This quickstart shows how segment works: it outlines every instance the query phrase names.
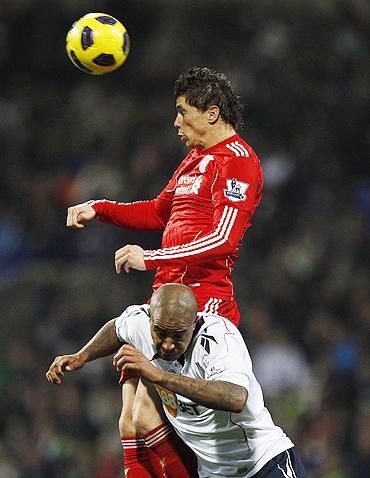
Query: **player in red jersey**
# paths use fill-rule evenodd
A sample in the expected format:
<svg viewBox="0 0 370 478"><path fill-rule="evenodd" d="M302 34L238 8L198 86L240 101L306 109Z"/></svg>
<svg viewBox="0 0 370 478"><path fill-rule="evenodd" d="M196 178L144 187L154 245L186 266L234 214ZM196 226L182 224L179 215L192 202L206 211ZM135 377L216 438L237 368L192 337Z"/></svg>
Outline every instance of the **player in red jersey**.
<svg viewBox="0 0 370 478"><path fill-rule="evenodd" d="M156 250L144 250L138 245L126 245L115 252L115 263L117 274L123 269L128 273L131 268L141 270L156 269L153 290L168 282L179 282L191 287L198 301L199 311L219 313L238 325L240 316L234 294L231 274L245 232L260 201L263 183L261 167L256 153L236 132L241 125L242 108L225 75L206 68L194 67L180 75L175 84L175 93L177 114L174 124L182 141L191 149L161 193L154 200L125 203L103 199L93 200L68 208L67 227L84 228L84 223L94 218L120 227L138 230L163 230L162 247ZM156 395L135 378L131 378L122 385L123 407L119 425L126 463L131 463L131 455L142 456L145 452L145 443L151 450L172 431L165 421ZM167 476L187 476L180 473L169 470ZM136 444L141 453L131 453ZM143 443L137 443L137 437L143 438ZM141 472L135 476L148 476Z"/></svg>

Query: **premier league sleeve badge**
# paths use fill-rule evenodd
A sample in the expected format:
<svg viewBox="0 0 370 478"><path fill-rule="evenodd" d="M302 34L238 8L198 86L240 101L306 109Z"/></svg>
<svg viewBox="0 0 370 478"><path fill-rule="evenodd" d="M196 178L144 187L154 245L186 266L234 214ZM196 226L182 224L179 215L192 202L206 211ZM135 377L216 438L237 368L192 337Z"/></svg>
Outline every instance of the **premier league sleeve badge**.
<svg viewBox="0 0 370 478"><path fill-rule="evenodd" d="M224 188L224 194L226 198L234 202L246 201L246 192L250 185L247 183L243 183L245 182L238 181L234 178L232 179L226 179L227 187L225 190Z"/></svg>

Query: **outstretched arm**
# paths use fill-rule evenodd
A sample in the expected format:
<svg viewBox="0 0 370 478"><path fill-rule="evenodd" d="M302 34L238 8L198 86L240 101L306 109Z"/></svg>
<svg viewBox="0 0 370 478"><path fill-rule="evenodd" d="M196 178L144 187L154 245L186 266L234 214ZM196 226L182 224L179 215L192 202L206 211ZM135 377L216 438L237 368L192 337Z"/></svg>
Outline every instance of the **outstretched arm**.
<svg viewBox="0 0 370 478"><path fill-rule="evenodd" d="M113 362L117 369L132 370L136 372L147 381L161 386L178 394L188 398L198 404L216 410L222 410L237 413L242 411L247 400L248 394L247 390L241 386L227 381L197 379L166 372L155 366L137 349L129 345L123 345L114 357Z"/></svg>
<svg viewBox="0 0 370 478"><path fill-rule="evenodd" d="M80 229L85 227L85 223L95 218L105 223L125 228L136 230L162 230L167 219L166 215L167 213L168 202L163 201L159 198L149 201L140 201L129 203L118 202L105 199L91 200L68 208L66 224L68 228Z"/></svg>
<svg viewBox="0 0 370 478"><path fill-rule="evenodd" d="M89 201L90 206L93 208L96 214L96 218L102 222L133 230L164 230L170 216L176 180L179 168L177 169L166 187L155 199L125 203L104 199Z"/></svg>
<svg viewBox="0 0 370 478"><path fill-rule="evenodd" d="M117 351L122 345L118 338L116 333L115 322L116 319L112 319L103 326L95 335L78 353L82 354L86 358L85 362L92 361L102 357L108 356Z"/></svg>
<svg viewBox="0 0 370 478"><path fill-rule="evenodd" d="M90 201L89 203L96 213L96 218L102 222L124 228L134 230L142 230L146 231L151 230L163 230L168 219L171 203L159 197L155 199L144 201L139 201L128 203L113 201L105 199Z"/></svg>
<svg viewBox="0 0 370 478"><path fill-rule="evenodd" d="M69 372L80 369L88 362L103 357L108 356L115 352L120 348L122 344L117 337L115 327L115 319L110 320L112 321L107 322L87 344L78 352L74 354L59 356L55 358L46 375L47 380L52 383L61 384L65 372Z"/></svg>

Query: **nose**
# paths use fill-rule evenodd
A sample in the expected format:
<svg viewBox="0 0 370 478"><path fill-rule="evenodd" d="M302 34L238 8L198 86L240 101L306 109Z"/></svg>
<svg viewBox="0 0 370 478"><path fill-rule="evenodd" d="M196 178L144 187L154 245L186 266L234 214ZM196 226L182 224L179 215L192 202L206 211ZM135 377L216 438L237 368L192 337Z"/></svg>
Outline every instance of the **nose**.
<svg viewBox="0 0 370 478"><path fill-rule="evenodd" d="M162 348L167 352L172 351L175 347L173 340L171 338L167 338L163 341L162 346Z"/></svg>
<svg viewBox="0 0 370 478"><path fill-rule="evenodd" d="M180 128L181 119L181 115L178 113L176 116L174 123L174 127L178 129Z"/></svg>

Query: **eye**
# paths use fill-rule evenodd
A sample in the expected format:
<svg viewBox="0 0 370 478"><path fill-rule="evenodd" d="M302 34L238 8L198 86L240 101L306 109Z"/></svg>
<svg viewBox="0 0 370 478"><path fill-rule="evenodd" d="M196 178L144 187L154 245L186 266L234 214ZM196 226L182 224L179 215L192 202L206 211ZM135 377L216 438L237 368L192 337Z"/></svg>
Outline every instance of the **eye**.
<svg viewBox="0 0 370 478"><path fill-rule="evenodd" d="M162 331L158 330L154 328L154 332L157 338L163 340L165 337L165 333Z"/></svg>
<svg viewBox="0 0 370 478"><path fill-rule="evenodd" d="M182 334L177 334L176 336L176 333L173 337L173 340L177 342L180 342L184 340L184 335Z"/></svg>

